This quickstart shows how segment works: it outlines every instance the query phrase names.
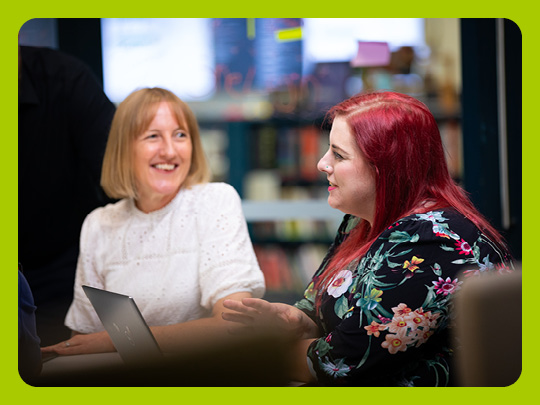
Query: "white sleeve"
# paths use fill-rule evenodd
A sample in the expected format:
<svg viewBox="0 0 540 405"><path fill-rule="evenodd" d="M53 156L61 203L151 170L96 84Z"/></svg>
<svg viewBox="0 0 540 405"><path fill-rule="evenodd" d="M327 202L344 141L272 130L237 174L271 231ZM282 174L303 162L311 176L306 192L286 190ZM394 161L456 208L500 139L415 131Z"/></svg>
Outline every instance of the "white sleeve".
<svg viewBox="0 0 540 405"><path fill-rule="evenodd" d="M72 330L82 333L91 333L104 330L102 325L94 309L82 289L82 285L89 285L98 288L104 288L104 284L98 272L98 264L96 258L97 245L96 244L99 236L98 225L99 217L95 211L86 217L81 230L80 245L80 249L76 272L74 288L74 299L67 313L65 321L65 325Z"/></svg>
<svg viewBox="0 0 540 405"><path fill-rule="evenodd" d="M237 292L248 292L258 298L262 297L265 291L264 276L258 264L249 235L245 218L243 214L240 197L232 186L222 183L211 183L200 196L199 212L200 218L198 229L200 244L200 264L199 269L200 275L201 305L210 311L218 300Z"/></svg>

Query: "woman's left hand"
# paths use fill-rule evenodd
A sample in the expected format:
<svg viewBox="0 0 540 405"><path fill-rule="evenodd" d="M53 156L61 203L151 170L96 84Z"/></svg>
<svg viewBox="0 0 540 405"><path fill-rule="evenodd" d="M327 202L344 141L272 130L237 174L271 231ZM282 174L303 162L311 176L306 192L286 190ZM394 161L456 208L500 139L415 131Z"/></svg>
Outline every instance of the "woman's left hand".
<svg viewBox="0 0 540 405"><path fill-rule="evenodd" d="M41 348L42 355L52 354L54 353L60 355L67 355L88 354L95 353L114 352L115 348L107 332L106 331L89 334L76 334L67 340L54 345Z"/></svg>
<svg viewBox="0 0 540 405"><path fill-rule="evenodd" d="M228 300L224 301L224 307L235 312L225 312L221 315L224 320L232 322L236 324L236 328L232 327L230 332L250 330L256 332L275 334L298 339L306 339L318 336L318 327L304 312L293 306L281 303L271 303L262 299L250 298L246 298L239 301Z"/></svg>

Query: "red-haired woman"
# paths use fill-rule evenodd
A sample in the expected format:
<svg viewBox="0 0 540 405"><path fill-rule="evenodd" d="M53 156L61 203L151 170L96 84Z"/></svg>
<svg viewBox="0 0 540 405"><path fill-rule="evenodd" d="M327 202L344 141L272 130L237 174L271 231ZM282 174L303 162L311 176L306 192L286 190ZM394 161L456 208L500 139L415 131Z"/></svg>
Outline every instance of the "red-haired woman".
<svg viewBox="0 0 540 405"><path fill-rule="evenodd" d="M512 264L501 236L474 207L464 192L449 176L440 134L433 116L424 104L409 96L392 92L381 92L354 96L333 107L329 113L332 123L328 150L318 163L318 169L326 174L329 182L329 205L346 213L333 244L301 300L292 306L250 298L239 302L225 301L224 306L234 312L223 313L224 318L247 328L266 327L290 339L290 379L323 385L388 386L411 385L451 385L453 381L448 325L450 320L452 299L465 277L512 270Z"/></svg>

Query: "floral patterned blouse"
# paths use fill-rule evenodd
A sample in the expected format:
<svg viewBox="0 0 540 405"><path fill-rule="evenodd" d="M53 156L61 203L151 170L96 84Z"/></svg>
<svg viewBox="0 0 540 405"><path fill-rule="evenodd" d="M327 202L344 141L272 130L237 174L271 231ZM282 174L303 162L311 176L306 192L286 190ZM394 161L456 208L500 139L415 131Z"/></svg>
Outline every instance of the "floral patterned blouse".
<svg viewBox="0 0 540 405"><path fill-rule="evenodd" d="M314 306L316 293L312 287L338 246L343 242L359 220L347 214L327 255L304 294L304 298L295 304L313 319L319 327L323 336L312 343L308 351L308 362L320 385L391 386L441 386L452 385L451 356L449 327L451 300L465 278L486 273L511 271L512 263L499 249L466 218L452 209L408 216L396 222L382 233L364 256L336 274L323 293L321 308L317 315Z"/></svg>

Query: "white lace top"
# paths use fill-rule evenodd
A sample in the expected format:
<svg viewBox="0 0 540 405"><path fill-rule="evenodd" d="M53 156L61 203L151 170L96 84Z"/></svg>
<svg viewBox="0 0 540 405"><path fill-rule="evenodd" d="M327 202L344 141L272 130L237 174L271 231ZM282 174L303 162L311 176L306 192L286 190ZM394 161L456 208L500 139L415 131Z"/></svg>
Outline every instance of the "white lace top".
<svg viewBox="0 0 540 405"><path fill-rule="evenodd" d="M79 258L74 289L74 299L64 322L70 329L83 333L90 333L103 330L101 323L80 286L84 284L132 296L149 325L163 325L183 322L208 316L217 300L237 292L251 292L254 297L262 297L265 288L263 275L258 265L248 233L238 194L231 186L223 183L210 183L181 190L169 204L160 210L146 214L136 208L133 200L127 199L97 209L88 215L82 227Z"/></svg>

